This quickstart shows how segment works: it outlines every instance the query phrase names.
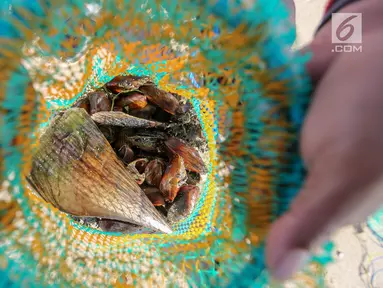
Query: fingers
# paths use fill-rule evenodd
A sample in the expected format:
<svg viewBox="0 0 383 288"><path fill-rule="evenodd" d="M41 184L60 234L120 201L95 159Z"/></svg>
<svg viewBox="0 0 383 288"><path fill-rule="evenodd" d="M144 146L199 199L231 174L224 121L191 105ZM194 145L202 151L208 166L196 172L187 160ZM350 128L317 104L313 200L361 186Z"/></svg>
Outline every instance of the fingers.
<svg viewBox="0 0 383 288"><path fill-rule="evenodd" d="M307 46L300 50L304 53L312 53L312 58L308 63L306 68L311 78L314 85L319 82L322 77L328 69L331 64L335 58L338 54L332 52L333 46L331 42L331 27L328 22L318 33L312 42Z"/></svg>
<svg viewBox="0 0 383 288"><path fill-rule="evenodd" d="M307 66L308 71L312 78L314 84L318 83L331 65L340 54L333 51L335 47L332 42L331 31L331 20L326 25L321 28L310 45L301 50L312 52L313 55L311 60ZM382 26L381 16L383 12L383 2L380 0L372 0L368 1L357 1L346 6L339 12L346 13L353 13L358 12L363 15L363 37L369 33L376 31L381 33L383 24Z"/></svg>
<svg viewBox="0 0 383 288"><path fill-rule="evenodd" d="M377 210L382 203L383 180L382 176L359 174L357 170L348 175L336 172L341 165L331 167L324 163L322 167L318 167L319 171L314 171L309 176L303 189L288 213L283 216L273 225L268 238L266 248L267 264L273 277L279 281L287 280L306 265L312 251L329 238L333 231L345 225L362 221L371 213ZM361 169L370 165L366 162L356 166ZM381 172L383 167L378 168Z"/></svg>
<svg viewBox="0 0 383 288"><path fill-rule="evenodd" d="M340 172L345 170L344 164L336 162L334 155L323 155L323 161L316 166L310 173L302 190L288 213L281 218L273 225L267 241L266 253L267 257L267 264L274 278L281 280L285 280L289 278L306 264L312 251L325 241L333 231L342 226L355 222L364 218L371 212L379 208L382 198L377 190L383 188L382 181L378 176L358 173L359 168L363 169L370 165L367 161L358 165L354 164L358 169L352 168L348 171ZM378 188L372 187L373 191L367 191L374 182ZM360 161L357 156L352 162ZM377 167L382 171L383 167Z"/></svg>
<svg viewBox="0 0 383 288"><path fill-rule="evenodd" d="M364 36L363 53L345 53L337 57L330 66L317 87L302 133L302 154L309 172L303 187L288 212L273 224L267 241L266 250L267 264L272 275L279 280L285 280L290 277L305 264L313 248L319 245L335 230L344 225L362 221L383 204L383 140L383 98L381 93L383 69L383 62L380 57L383 52L383 36L379 33Z"/></svg>

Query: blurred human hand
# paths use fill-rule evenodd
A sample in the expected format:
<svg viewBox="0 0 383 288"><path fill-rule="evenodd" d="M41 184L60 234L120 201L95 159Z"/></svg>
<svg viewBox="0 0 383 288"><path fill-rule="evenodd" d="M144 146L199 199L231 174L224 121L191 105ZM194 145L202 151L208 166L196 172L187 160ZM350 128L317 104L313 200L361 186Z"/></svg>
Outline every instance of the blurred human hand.
<svg viewBox="0 0 383 288"><path fill-rule="evenodd" d="M363 0L350 5L338 12L362 12L363 22L363 52L345 53L333 53L331 41L331 22L327 23L316 36L308 49L313 52L313 58L307 66L315 86L312 102L305 121L301 136L301 151L308 173L307 177L301 191L292 204L289 211L273 224L267 240L266 250L267 264L273 277L279 280L285 280L289 278L303 266L308 259L313 248L323 243L333 231L343 226L363 221L383 204L383 22L381 18L383 14L383 2L379 0Z"/></svg>

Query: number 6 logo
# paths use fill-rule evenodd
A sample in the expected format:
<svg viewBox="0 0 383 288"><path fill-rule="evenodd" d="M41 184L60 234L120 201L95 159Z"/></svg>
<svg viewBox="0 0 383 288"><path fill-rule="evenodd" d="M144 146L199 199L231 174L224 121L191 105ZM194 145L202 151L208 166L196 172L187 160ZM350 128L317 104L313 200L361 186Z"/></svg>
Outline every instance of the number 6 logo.
<svg viewBox="0 0 383 288"><path fill-rule="evenodd" d="M354 15L345 19L339 26L336 30L336 34L337 38L341 40L341 41L345 41L349 39L351 37L355 30L355 28L352 24L348 23L352 21L351 20L356 18L358 16ZM348 29L348 33L347 33L343 36L342 37L342 32L346 30L347 29Z"/></svg>
<svg viewBox="0 0 383 288"><path fill-rule="evenodd" d="M332 13L332 43L341 44L341 43L346 44L358 43L362 43L362 13Z"/></svg>

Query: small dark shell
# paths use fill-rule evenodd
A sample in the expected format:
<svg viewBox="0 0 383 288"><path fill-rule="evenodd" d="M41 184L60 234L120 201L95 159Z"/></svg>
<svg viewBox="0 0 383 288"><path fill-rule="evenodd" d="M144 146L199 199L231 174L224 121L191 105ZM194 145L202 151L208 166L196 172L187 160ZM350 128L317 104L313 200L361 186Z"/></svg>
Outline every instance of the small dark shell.
<svg viewBox="0 0 383 288"><path fill-rule="evenodd" d="M135 167L135 170L136 168L138 172L142 174L146 172L145 171L146 167L149 162L149 160L145 158L139 158L141 159L136 159L136 160L130 163L129 162L129 166Z"/></svg>
<svg viewBox="0 0 383 288"><path fill-rule="evenodd" d="M91 115L98 112L105 111L110 111L111 109L111 102L108 98L106 93L102 91L96 91L88 94L89 99L90 103L90 113Z"/></svg>
<svg viewBox="0 0 383 288"><path fill-rule="evenodd" d="M163 196L162 193L161 194L159 190L156 192L154 192L147 194L146 195L154 206L157 207L157 206L161 206L165 207L165 201Z"/></svg>
<svg viewBox="0 0 383 288"><path fill-rule="evenodd" d="M171 93L158 89L156 86L152 85L143 85L145 86L141 86L139 90L143 92L147 97L149 101L160 107L160 108L173 115L175 114L179 106L179 101Z"/></svg>
<svg viewBox="0 0 383 288"><path fill-rule="evenodd" d="M106 83L105 87L110 91L114 93L120 93L126 91L126 92L138 89L141 86L147 83L151 83L151 81L148 77L144 77L129 75L125 76L123 75L122 75L114 77L110 82Z"/></svg>
<svg viewBox="0 0 383 288"><path fill-rule="evenodd" d="M136 117L146 119L152 119L152 117L156 111L158 109L154 106L155 105L149 104L144 108L140 109L129 109L129 114Z"/></svg>
<svg viewBox="0 0 383 288"><path fill-rule="evenodd" d="M183 219L189 216L192 212L198 200L199 195L200 191L198 187L193 185L188 185L180 188L178 194L178 195L171 206L168 211L168 217L169 221L174 223Z"/></svg>
<svg viewBox="0 0 383 288"><path fill-rule="evenodd" d="M202 159L197 150L178 138L172 137L165 142L166 147L173 153L180 155L183 159L185 164L185 168L188 170L202 174L207 172L206 166L205 165Z"/></svg>
<svg viewBox="0 0 383 288"><path fill-rule="evenodd" d="M180 188L179 193L180 196L184 194L187 194L191 197L191 196L196 197L198 198L200 191L199 187L195 185L185 185ZM191 199L193 198L189 198Z"/></svg>
<svg viewBox="0 0 383 288"><path fill-rule="evenodd" d="M145 170L146 166L149 161L148 159L142 158L140 159L138 159L128 164L127 169L131 174L133 176L135 180L138 185L142 185L144 183L145 179Z"/></svg>
<svg viewBox="0 0 383 288"><path fill-rule="evenodd" d="M118 149L117 154L122 161L127 164L134 160L134 153L132 149L126 144L127 145L124 145Z"/></svg>
<svg viewBox="0 0 383 288"><path fill-rule="evenodd" d="M160 206L165 207L165 201L163 195L159 192L157 193L152 193L148 195L147 196L154 206L156 207Z"/></svg>
<svg viewBox="0 0 383 288"><path fill-rule="evenodd" d="M150 187L142 187L142 189L146 195L153 193L155 193L160 192L159 188L155 187L152 187L148 186Z"/></svg>
<svg viewBox="0 0 383 288"><path fill-rule="evenodd" d="M126 222L119 221L106 219L101 219L97 221L100 228L100 229L106 232L114 232L131 233L138 232L143 229L142 228L141 226Z"/></svg>
<svg viewBox="0 0 383 288"><path fill-rule="evenodd" d="M79 99L79 100L74 103L72 107L76 107L85 109L88 114L90 113L90 105L89 98L87 97L83 97Z"/></svg>
<svg viewBox="0 0 383 288"><path fill-rule="evenodd" d="M133 130L129 128L124 128L122 129L121 129L116 137L115 141L113 144L113 146L115 149L118 155L118 151L124 146L129 146L129 145L126 139L130 136L133 135ZM119 154L120 158L122 157Z"/></svg>
<svg viewBox="0 0 383 288"><path fill-rule="evenodd" d="M148 103L147 102L147 98L145 95L135 92L124 95L119 96L115 102L115 105L119 107L126 107L126 105L129 109L141 109L146 107Z"/></svg>
<svg viewBox="0 0 383 288"><path fill-rule="evenodd" d="M175 199L180 188L186 181L186 172L183 160L179 155L175 154L171 160L165 172L160 184L160 191L164 196L166 201L171 202Z"/></svg>
<svg viewBox="0 0 383 288"><path fill-rule="evenodd" d="M116 137L116 132L114 128L114 127L102 125L98 127L108 141L109 143L113 143L115 141Z"/></svg>
<svg viewBox="0 0 383 288"><path fill-rule="evenodd" d="M165 164L163 160L159 159L155 159L151 161L150 161L146 167L145 171L145 175L147 184L157 187L159 187L160 184L165 170Z"/></svg>

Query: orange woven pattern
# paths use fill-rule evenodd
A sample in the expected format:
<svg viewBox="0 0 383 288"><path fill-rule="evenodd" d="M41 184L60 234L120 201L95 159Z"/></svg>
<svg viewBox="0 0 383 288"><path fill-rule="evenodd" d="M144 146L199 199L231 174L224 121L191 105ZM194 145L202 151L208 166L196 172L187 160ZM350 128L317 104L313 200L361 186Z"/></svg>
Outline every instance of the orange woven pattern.
<svg viewBox="0 0 383 288"><path fill-rule="evenodd" d="M224 17L213 17L210 9L216 2L208 2L203 7L191 2L174 3L170 1L105 1L97 12L92 12L80 1L40 1L31 9L18 5L13 6L14 15L6 18L16 35L0 38L0 64L2 68L0 93L1 133L1 154L2 188L0 192L1 250L0 264L10 281L25 285L88 286L146 287L151 286L261 286L269 282L263 258L263 240L273 219L284 211L300 186L301 172L296 151L289 151L296 138L304 108L297 98L307 92L303 67L304 59L285 48L292 43L283 6L276 0L259 0L251 7L230 3ZM177 93L189 99L198 113L209 148L208 158L209 170L201 198L191 217L173 226L174 233L170 235L124 235L100 232L71 222L67 216L35 196L26 184L24 178L30 171L31 157L51 113L68 107L83 94L103 85L116 75L124 73L151 76L161 89ZM295 282L304 286L321 284L315 265ZM232 19L240 9L246 11L247 22L231 25ZM290 181L288 189L283 190L286 181ZM296 111L298 120L291 117Z"/></svg>

